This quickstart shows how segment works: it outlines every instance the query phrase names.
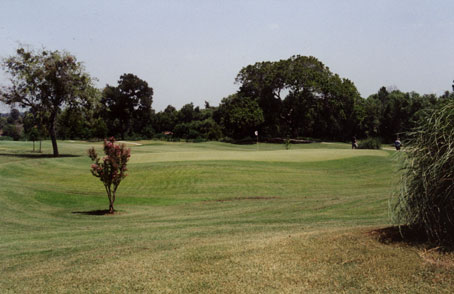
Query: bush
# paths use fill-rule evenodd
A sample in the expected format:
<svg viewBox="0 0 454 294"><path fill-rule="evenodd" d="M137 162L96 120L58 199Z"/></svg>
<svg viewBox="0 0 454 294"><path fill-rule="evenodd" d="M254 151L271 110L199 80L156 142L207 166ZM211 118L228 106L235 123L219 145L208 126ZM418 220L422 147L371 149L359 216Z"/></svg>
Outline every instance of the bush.
<svg viewBox="0 0 454 294"><path fill-rule="evenodd" d="M394 223L400 225L408 225L412 230L425 232L429 242L438 246L454 244L454 102L450 102L439 109L432 111L409 136L406 145L406 152L402 155L404 159L403 163L404 172L402 178L400 191L394 206Z"/></svg>
<svg viewBox="0 0 454 294"><path fill-rule="evenodd" d="M358 149L381 149L381 142L379 138L367 138L367 139L360 141L359 146L358 144Z"/></svg>
<svg viewBox="0 0 454 294"><path fill-rule="evenodd" d="M105 187L109 201L109 213L114 213L114 204L116 197L116 191L121 182L127 175L126 173L127 169L127 163L130 157L130 148L126 148L125 144L121 144L119 145L115 144L115 140L112 136L109 140L104 139L104 150L105 156L100 158L93 147L88 150L89 156L94 163L91 166L91 172L93 176L98 177Z"/></svg>

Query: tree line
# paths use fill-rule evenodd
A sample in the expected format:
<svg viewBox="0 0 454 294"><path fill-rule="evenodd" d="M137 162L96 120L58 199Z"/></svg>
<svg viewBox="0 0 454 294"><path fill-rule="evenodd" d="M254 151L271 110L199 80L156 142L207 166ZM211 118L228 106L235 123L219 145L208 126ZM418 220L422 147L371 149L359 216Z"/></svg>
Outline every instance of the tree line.
<svg viewBox="0 0 454 294"><path fill-rule="evenodd" d="M93 79L76 57L67 52L19 48L14 55L3 59L2 66L10 78L10 83L0 89L0 99L13 107L10 113L0 117L0 128L3 138L36 140L49 137L53 143L54 155L58 156L57 139L100 139L112 136L123 139L144 139L189 140L193 141L220 140L231 142L254 142L257 130L261 141L274 139L305 138L328 140L349 141L354 135L358 138L375 137L387 142L394 140L396 136L413 128L424 115L425 110L437 107L447 101L454 98L453 92L445 92L442 96L420 94L382 87L374 94L366 98L361 97L353 82L334 73L315 57L297 55L284 60L259 62L243 67L235 78L240 90L222 99L218 106L212 106L206 101L203 108L189 103L178 109L169 104L163 111L156 112L152 107L154 90L146 81L131 73L122 74L115 85L107 85L102 89L97 89L93 84Z"/></svg>

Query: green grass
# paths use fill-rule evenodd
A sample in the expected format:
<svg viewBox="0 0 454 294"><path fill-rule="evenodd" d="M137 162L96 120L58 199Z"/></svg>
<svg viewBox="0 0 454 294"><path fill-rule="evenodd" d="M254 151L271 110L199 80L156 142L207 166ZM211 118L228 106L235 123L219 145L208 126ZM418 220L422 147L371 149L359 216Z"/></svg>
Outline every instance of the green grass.
<svg viewBox="0 0 454 294"><path fill-rule="evenodd" d="M71 156L54 159L31 152L31 143L1 141L0 146L0 293L122 293L133 292L158 293L450 293L453 287L453 256L400 244L381 244L370 231L389 225L388 202L397 176L394 152L379 150L351 150L349 144L315 144L293 145L289 151L282 145L269 144L251 145L235 145L213 142L192 144L145 141L133 146L129 175L120 186L115 207L119 213L114 215L91 215L83 213L108 208L108 201L101 182L89 173L90 160L85 151L92 145L101 148L101 143L59 141L60 153ZM43 149L47 154L51 153L50 142L44 142Z"/></svg>

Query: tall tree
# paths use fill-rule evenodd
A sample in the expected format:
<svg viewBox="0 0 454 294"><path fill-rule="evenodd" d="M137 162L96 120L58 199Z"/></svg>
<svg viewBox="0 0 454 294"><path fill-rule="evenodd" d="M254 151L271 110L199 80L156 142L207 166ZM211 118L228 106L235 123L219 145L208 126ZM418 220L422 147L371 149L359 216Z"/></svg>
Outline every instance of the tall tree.
<svg viewBox="0 0 454 294"><path fill-rule="evenodd" d="M365 134L369 136L374 136L381 137L384 142L393 142L399 134L407 132L419 124L419 120L424 119L424 112L429 109L434 107L438 102L442 102L443 98L437 99L436 95L420 95L414 92L406 93L400 91L396 89L389 91L386 87L381 87L377 93L369 96L364 102L365 117L362 123L362 127Z"/></svg>
<svg viewBox="0 0 454 294"><path fill-rule="evenodd" d="M53 154L56 158L59 154L57 143L56 128L57 116L63 107L73 105L82 104L89 99L92 86L92 81L89 75L85 71L83 65L72 55L67 52L51 51L44 49L37 51L24 48L18 48L15 55L3 60L2 66L10 76L10 85L3 88L0 98L7 104L13 105L16 104L24 108L28 108L43 118L51 138L53 150Z"/></svg>
<svg viewBox="0 0 454 294"><path fill-rule="evenodd" d="M141 133L144 128L150 123L152 111L151 107L152 103L153 89L149 87L147 82L139 78L135 74L128 73L121 76L116 87L108 85L105 88L103 92L103 97L101 101L106 107L108 115L107 119L111 121L111 124L114 129L110 131L119 134L123 140L128 133L129 134L133 131L136 133Z"/></svg>
<svg viewBox="0 0 454 294"><path fill-rule="evenodd" d="M240 84L240 96L249 97L256 100L263 112L264 121L260 129L263 135L274 136L279 135L280 116L282 107L282 94L287 86L285 82L286 78L286 73L287 63L284 59L278 62L258 62L253 65L249 65L240 70L235 80L236 82Z"/></svg>
<svg viewBox="0 0 454 294"><path fill-rule="evenodd" d="M360 101L360 96L353 83L347 79L340 78L337 74L333 74L324 64L314 57L297 55L285 60L273 62L261 62L244 67L236 77L236 82L240 84L239 95L245 97L249 97L255 100L263 111L264 121L260 128L265 136L306 136L335 139L344 139L349 137L356 127L358 121L356 113L357 105Z"/></svg>

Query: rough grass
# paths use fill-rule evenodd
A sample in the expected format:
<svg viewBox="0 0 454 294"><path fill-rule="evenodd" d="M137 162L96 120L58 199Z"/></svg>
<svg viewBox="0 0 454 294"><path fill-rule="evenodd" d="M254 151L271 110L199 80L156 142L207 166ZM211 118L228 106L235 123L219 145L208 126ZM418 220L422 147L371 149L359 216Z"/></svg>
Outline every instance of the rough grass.
<svg viewBox="0 0 454 294"><path fill-rule="evenodd" d="M291 150L285 150L283 145L268 144L241 146L211 142L196 144L145 141L138 145L131 144L132 152L130 175L119 187L115 216L93 213L108 208L108 202L101 183L89 173L90 160L85 154L91 143L77 142L60 142L61 152L70 156L56 159L30 153L31 143L19 142L0 142L0 267L0 293L121 293L132 292L155 293L438 293L450 293L453 287L453 256L403 244L382 244L374 230L388 226L388 202L395 171L392 151L351 150L348 144L322 144L294 145ZM51 153L49 143L45 141L44 150Z"/></svg>

